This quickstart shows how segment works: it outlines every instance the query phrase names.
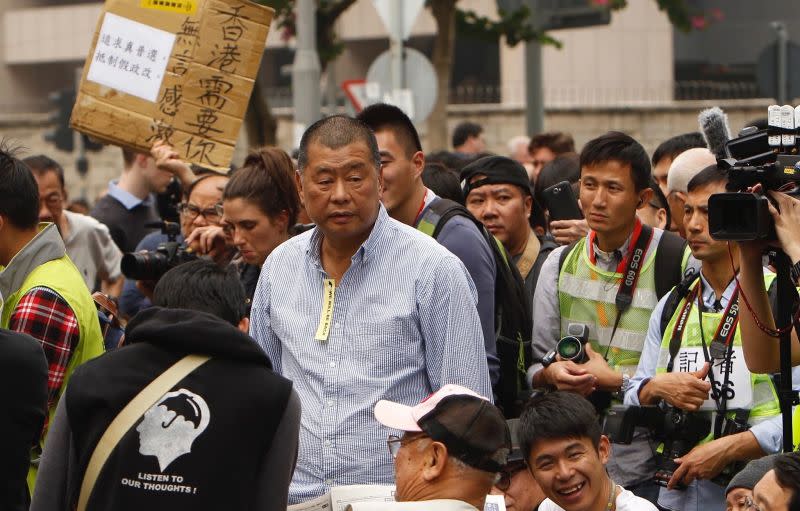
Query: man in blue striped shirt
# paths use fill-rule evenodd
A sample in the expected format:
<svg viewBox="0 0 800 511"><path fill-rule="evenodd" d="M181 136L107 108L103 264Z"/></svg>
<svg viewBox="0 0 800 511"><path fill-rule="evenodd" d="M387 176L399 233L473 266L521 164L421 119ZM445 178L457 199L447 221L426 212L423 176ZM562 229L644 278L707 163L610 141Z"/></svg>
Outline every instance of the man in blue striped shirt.
<svg viewBox="0 0 800 511"><path fill-rule="evenodd" d="M300 442L297 464L289 495L289 503L302 502L325 493L332 485L393 483L393 462L384 444L391 431L376 422L372 410L380 398L413 405L446 384L460 384L482 395L491 395L482 328L476 307L477 295L474 285L461 261L429 237L390 218L380 202L380 156L374 135L364 123L348 117L334 115L310 126L301 140L299 159L301 193L307 212L317 227L277 247L264 264L253 302L250 332L271 358L275 371L293 381L302 403Z"/></svg>

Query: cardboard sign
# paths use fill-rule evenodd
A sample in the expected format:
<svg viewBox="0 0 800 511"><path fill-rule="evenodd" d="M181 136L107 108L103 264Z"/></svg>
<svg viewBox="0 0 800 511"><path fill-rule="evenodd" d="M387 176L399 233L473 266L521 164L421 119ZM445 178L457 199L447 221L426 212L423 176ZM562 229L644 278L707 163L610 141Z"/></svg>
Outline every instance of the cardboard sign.
<svg viewBox="0 0 800 511"><path fill-rule="evenodd" d="M169 142L185 161L213 169L228 169L258 70L274 10L245 0L108 0L98 24L71 119L72 127L97 139L147 153L157 139Z"/></svg>

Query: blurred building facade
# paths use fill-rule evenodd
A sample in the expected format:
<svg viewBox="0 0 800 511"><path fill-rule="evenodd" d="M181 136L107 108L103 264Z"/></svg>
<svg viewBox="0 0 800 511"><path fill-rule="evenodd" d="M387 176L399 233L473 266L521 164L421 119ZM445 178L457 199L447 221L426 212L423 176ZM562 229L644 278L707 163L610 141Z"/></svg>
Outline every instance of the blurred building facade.
<svg viewBox="0 0 800 511"><path fill-rule="evenodd" d="M563 48L545 47L542 54L546 128L572 131L579 144L607 129L624 129L641 138L649 150L671 133L696 129L696 113L703 105L720 104L742 123L764 111L769 102L758 89L755 73L758 56L775 37L769 22L778 19L786 21L790 34L800 34L800 15L792 0L693 0L692 5L704 9L720 8L722 19L704 30L686 34L674 29L654 0L637 0L613 15L610 25L551 32L563 44ZM47 126L48 93L75 85L76 73L86 57L102 6L98 3L80 3L67 0L0 0L0 133L16 137L36 152L47 152L61 158L68 173L68 181L76 181L71 155L60 154L40 138ZM490 148L501 153L508 137L524 133L525 65L523 44L512 48L502 41L477 41L460 37L456 40L449 111L451 125L467 117L484 123ZM386 30L370 0L358 0L338 21L336 30L345 48L340 58L330 65L325 77L331 80L330 94L340 108L346 99L338 85L345 80L364 78L372 61L388 47ZM269 101L279 119L279 144L291 150L291 67L294 43L283 41L279 30L272 28L261 68ZM94 197L105 185L106 176L119 173L119 151L110 149L93 156L91 173L77 193ZM436 26L429 10L423 9L416 21L408 45L431 56ZM495 0L461 0L458 5L486 16L496 16Z"/></svg>

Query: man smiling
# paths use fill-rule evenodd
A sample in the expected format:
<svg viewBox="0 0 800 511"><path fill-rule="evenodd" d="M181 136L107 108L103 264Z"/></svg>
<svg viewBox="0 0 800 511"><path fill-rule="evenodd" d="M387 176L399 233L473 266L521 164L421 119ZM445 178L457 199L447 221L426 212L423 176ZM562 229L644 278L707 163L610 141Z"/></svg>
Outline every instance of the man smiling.
<svg viewBox="0 0 800 511"><path fill-rule="evenodd" d="M537 511L656 511L656 507L615 483L605 470L611 450L608 438L602 434L593 406L588 401L574 393L555 391L534 397L528 404L520 419L518 435L529 469L547 497Z"/></svg>

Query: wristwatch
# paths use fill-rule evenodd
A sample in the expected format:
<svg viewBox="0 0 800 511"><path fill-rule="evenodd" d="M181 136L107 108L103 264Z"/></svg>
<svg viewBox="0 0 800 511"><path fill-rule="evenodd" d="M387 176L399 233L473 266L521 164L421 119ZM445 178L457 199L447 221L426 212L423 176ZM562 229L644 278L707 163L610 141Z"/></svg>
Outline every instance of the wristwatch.
<svg viewBox="0 0 800 511"><path fill-rule="evenodd" d="M622 382L619 391L614 393L614 397L620 401L624 399L625 394L630 387L630 376L623 373L622 376Z"/></svg>
<svg viewBox="0 0 800 511"><path fill-rule="evenodd" d="M552 349L554 350L551 350L542 358L541 363L544 368L545 368L549 367L552 363L556 361L557 355L556 349Z"/></svg>

